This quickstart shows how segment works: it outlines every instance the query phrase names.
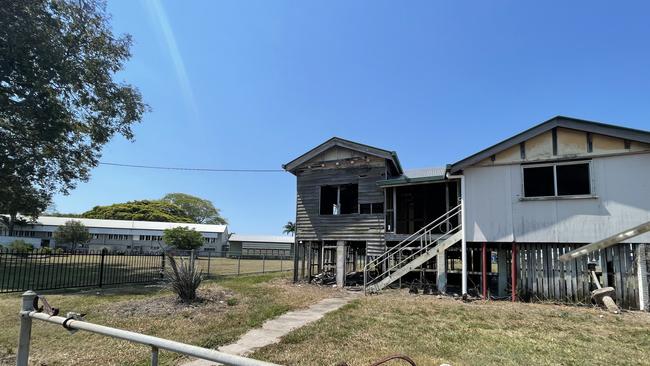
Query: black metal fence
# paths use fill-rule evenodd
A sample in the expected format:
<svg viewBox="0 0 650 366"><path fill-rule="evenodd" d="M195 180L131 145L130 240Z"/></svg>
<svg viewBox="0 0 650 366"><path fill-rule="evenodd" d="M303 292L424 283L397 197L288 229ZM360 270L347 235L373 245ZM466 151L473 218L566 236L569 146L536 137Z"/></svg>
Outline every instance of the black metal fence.
<svg viewBox="0 0 650 366"><path fill-rule="evenodd" d="M29 252L6 250L0 250L0 293L17 292L28 290L47 290L69 288L96 287L127 284L141 284L157 282L163 279L164 271L168 264L164 253L122 253L105 251L97 252L73 252L63 253ZM224 252L195 252L193 256L191 251L174 251L170 253L185 260L194 260L196 265L206 277L224 276L286 271L292 270L292 260L290 256L260 254L256 255Z"/></svg>

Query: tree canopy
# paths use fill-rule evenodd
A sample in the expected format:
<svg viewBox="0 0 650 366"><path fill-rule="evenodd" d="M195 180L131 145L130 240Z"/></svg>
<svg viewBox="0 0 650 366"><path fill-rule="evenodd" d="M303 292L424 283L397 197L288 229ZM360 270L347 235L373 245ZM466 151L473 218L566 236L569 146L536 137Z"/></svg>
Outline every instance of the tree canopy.
<svg viewBox="0 0 650 366"><path fill-rule="evenodd" d="M283 227L283 233L286 234L291 234L292 236L295 235L296 227L295 223L291 221L288 221Z"/></svg>
<svg viewBox="0 0 650 366"><path fill-rule="evenodd" d="M58 244L69 244L72 250L75 250L78 245L88 243L91 239L91 235L85 225L79 221L75 220L70 220L63 225L58 227L57 231L54 232L53 236L57 243Z"/></svg>
<svg viewBox="0 0 650 366"><path fill-rule="evenodd" d="M131 36L112 34L104 0L31 0L26 1L3 1L0 7L0 209L14 220L18 213L36 216L45 209L53 194L58 192L67 193L79 182L89 179L90 170L98 164L102 148L114 135L121 135L128 139L133 139L132 125L140 121L147 108L138 90L127 83L115 79L130 57Z"/></svg>
<svg viewBox="0 0 650 366"><path fill-rule="evenodd" d="M132 201L124 203L119 203L107 206L97 206L81 215L85 218L125 220L148 221L177 222L193 223L193 219L180 207L170 203L157 200L141 200L139 201Z"/></svg>
<svg viewBox="0 0 650 366"><path fill-rule="evenodd" d="M162 201L177 205L185 211L188 216L192 218L193 222L204 224L227 224L227 220L220 215L220 210L214 206L212 202L209 200L183 193L169 193L162 198Z"/></svg>
<svg viewBox="0 0 650 366"><path fill-rule="evenodd" d="M163 241L168 245L177 249L186 250L190 250L198 248L203 245L203 238L201 233L187 227L177 227L173 228L164 230Z"/></svg>

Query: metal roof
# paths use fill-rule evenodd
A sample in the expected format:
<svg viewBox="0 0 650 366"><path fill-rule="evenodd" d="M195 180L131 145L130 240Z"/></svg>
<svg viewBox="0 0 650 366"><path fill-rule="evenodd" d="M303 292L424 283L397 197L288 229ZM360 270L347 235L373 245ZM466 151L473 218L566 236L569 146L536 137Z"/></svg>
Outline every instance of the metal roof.
<svg viewBox="0 0 650 366"><path fill-rule="evenodd" d="M196 224L188 223L160 222L146 221L113 220L80 218L68 217L40 216L35 222L28 224L32 225L55 226L60 226L71 220L79 221L89 228L105 228L122 229L145 230L154 230L161 231L167 229L181 226L190 228L200 232L207 232L222 233L226 231L227 225Z"/></svg>
<svg viewBox="0 0 650 366"><path fill-rule="evenodd" d="M398 174L404 173L396 153L396 152L375 147L336 137L333 137L328 140L295 159L286 164L282 165L283 169L292 172L299 166L305 162L313 158L319 154L335 146L338 146L380 157L389 160L393 165Z"/></svg>
<svg viewBox="0 0 650 366"><path fill-rule="evenodd" d="M430 167L428 168L422 168L405 170L401 176L394 178L378 182L377 184L382 187L404 185L439 181L445 179L447 168L445 167Z"/></svg>
<svg viewBox="0 0 650 366"><path fill-rule="evenodd" d="M280 236L258 235L234 234L230 234L229 241L244 242L253 242L276 243L294 243L295 239L291 236Z"/></svg>
<svg viewBox="0 0 650 366"><path fill-rule="evenodd" d="M468 157L453 164L450 169L453 174L465 168L479 162L497 153L528 140L533 137L557 127L578 130L640 142L650 143L650 132L646 131L628 128L620 126L562 116L556 116L516 135Z"/></svg>

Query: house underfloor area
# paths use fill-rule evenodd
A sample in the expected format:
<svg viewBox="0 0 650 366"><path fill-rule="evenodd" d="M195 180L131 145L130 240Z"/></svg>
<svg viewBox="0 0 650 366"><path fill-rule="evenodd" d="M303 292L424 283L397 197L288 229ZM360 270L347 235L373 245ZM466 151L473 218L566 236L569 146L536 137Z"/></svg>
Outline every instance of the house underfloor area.
<svg viewBox="0 0 650 366"><path fill-rule="evenodd" d="M592 304L591 292L598 288L594 275L601 287L613 287L615 291L614 299L618 306L625 309L639 309L642 304L647 308L650 259L650 245L635 243L620 244L609 248L598 250L582 257L565 262L559 260L560 256L586 244L582 243L487 243L467 242L467 294L472 297L517 301L549 301L561 303ZM342 247L335 242L317 241L301 243L296 251L294 280L328 284L342 284L346 286L364 286L364 266L367 261L365 242L346 241ZM409 288L412 293L462 295L462 259L461 244L457 243L445 251L444 271L439 273L437 266L438 261L435 257L396 280L388 287L393 288ZM394 264L408 257L410 253L400 251L392 257ZM337 275L336 263L341 260L345 261L343 277ZM378 272L366 273L369 279ZM390 262L383 266L392 266Z"/></svg>

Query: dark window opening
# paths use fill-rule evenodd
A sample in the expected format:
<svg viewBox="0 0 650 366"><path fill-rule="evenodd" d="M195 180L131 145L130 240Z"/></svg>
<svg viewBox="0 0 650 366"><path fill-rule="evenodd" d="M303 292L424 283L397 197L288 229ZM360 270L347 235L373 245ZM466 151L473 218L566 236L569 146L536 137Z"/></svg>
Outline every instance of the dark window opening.
<svg viewBox="0 0 650 366"><path fill-rule="evenodd" d="M373 214L383 214L384 210L384 206L383 203L372 203L371 206L371 210Z"/></svg>
<svg viewBox="0 0 650 366"><path fill-rule="evenodd" d="M582 162L573 164L561 164L539 167L523 167L524 197L549 197L568 196L591 195L590 164Z"/></svg>
<svg viewBox="0 0 650 366"><path fill-rule="evenodd" d="M555 195L554 180L554 170L553 166L547 166L543 167L538 167L524 168L524 197L538 197L553 196Z"/></svg>
<svg viewBox="0 0 650 366"><path fill-rule="evenodd" d="M347 185L333 186L322 186L320 194L320 215L328 215L351 214L358 213L358 184L345 184Z"/></svg>
<svg viewBox="0 0 650 366"><path fill-rule="evenodd" d="M338 203L338 186L321 186L320 209L320 215L333 215L334 213L335 207Z"/></svg>
<svg viewBox="0 0 650 366"><path fill-rule="evenodd" d="M351 214L358 213L358 184L348 184L339 186L340 192L340 201L339 203L340 207L340 214Z"/></svg>
<svg viewBox="0 0 650 366"><path fill-rule="evenodd" d="M591 189L589 169L589 163L584 163L582 164L560 165L556 166L558 196L575 195L587 195L591 194Z"/></svg>
<svg viewBox="0 0 650 366"><path fill-rule="evenodd" d="M360 214L370 214L371 212L371 204L367 203L365 204L360 204Z"/></svg>

